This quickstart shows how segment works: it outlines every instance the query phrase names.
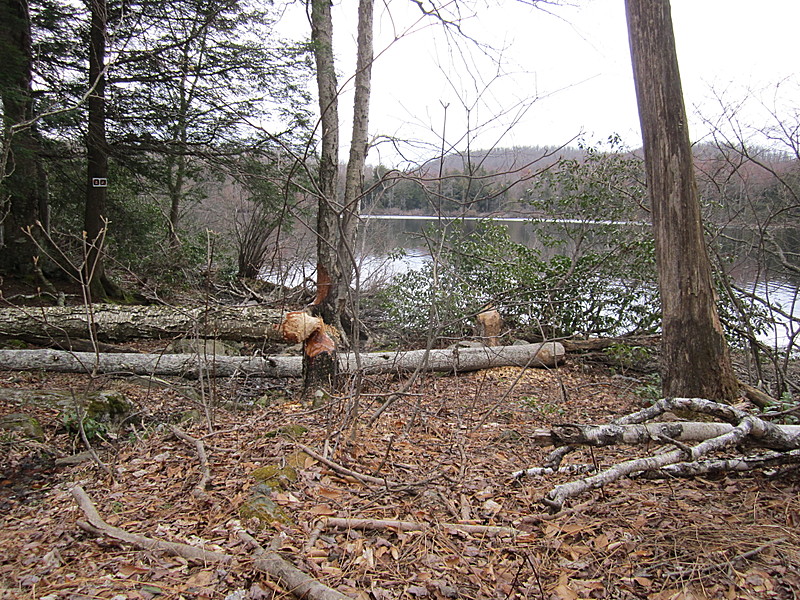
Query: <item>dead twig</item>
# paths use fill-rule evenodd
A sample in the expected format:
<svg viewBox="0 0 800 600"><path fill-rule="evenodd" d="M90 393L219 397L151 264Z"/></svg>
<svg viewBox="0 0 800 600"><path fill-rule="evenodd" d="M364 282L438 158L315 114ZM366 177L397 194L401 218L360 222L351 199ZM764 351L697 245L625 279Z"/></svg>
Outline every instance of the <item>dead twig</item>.
<svg viewBox="0 0 800 600"><path fill-rule="evenodd" d="M193 437L187 434L175 426L171 426L171 430L174 435L180 439L194 446L200 463L201 474L201 478L192 492L192 495L199 499L207 496L206 491L207 485L211 478L210 470L208 462L207 455L203 441Z"/></svg>
<svg viewBox="0 0 800 600"><path fill-rule="evenodd" d="M404 531L424 531L432 528L431 524L409 521L349 518L338 518L330 517L325 520L325 524L331 527L346 529L374 530L393 529ZM474 534L493 536L517 536L526 532L509 527L459 523L440 523L435 525L436 529L451 530Z"/></svg>
<svg viewBox="0 0 800 600"><path fill-rule="evenodd" d="M268 574L275 579L285 589L297 597L306 600L349 600L349 597L313 579L283 559L280 555L273 551L266 550L251 536L244 531L239 530L238 535L252 550L256 558L253 564L258 570Z"/></svg>
<svg viewBox="0 0 800 600"><path fill-rule="evenodd" d="M388 479L375 477L357 472L347 468L325 457L306 446L302 444L296 443L296 446L313 458L331 468L335 471L343 475L351 477L368 484L390 487L402 487L407 484L402 484Z"/></svg>
<svg viewBox="0 0 800 600"><path fill-rule="evenodd" d="M130 533L122 529L109 525L103 521L90 498L80 485L74 485L69 490L86 517L88 522L78 521L78 526L86 531L98 535L104 535L149 550L163 550L182 557L189 561L202 564L213 562L228 564L233 561L233 557L224 553L207 550L186 544L155 539L138 534Z"/></svg>
<svg viewBox="0 0 800 600"><path fill-rule="evenodd" d="M676 577L685 577L689 575L697 575L709 573L715 571L720 571L734 567L737 563L754 557L760 554L767 549L782 543L786 541L786 538L780 538L775 540L768 542L749 551L738 554L729 560L724 562L710 564L700 568L694 567L690 570L685 570L681 569L674 571L663 573L663 577L671 578Z"/></svg>
<svg viewBox="0 0 800 600"><path fill-rule="evenodd" d="M221 552L207 550L186 544L155 539L142 535L129 533L125 530L106 524L100 516L90 498L78 484L69 488L73 496L89 522L78 521L78 525L86 531L99 535L105 535L148 550L162 550L170 552L192 562L203 564L212 563L230 564L234 562L234 556ZM253 563L255 568L278 581L283 588L302 600L348 600L349 597L313 579L286 561L275 552L266 551L244 532L239 532L239 536L251 545L255 544L254 551L256 558Z"/></svg>

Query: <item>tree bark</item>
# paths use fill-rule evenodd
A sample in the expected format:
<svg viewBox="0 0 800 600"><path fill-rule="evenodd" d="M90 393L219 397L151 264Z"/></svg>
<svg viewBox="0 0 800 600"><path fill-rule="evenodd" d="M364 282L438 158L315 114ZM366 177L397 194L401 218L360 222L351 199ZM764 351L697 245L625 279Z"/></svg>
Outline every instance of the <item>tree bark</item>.
<svg viewBox="0 0 800 600"><path fill-rule="evenodd" d="M666 397L695 396L730 402L737 397L737 383L732 369L727 346L716 309L709 259L704 239L692 156L668 0L625 0L634 77L644 146L647 181L651 204L663 318L662 329L662 376L663 392Z"/></svg>
<svg viewBox="0 0 800 600"><path fill-rule="evenodd" d="M142 375L177 376L196 378L202 373L209 376L227 377L240 375L268 377L299 377L303 371L303 358L298 356L246 357L216 356L204 357L193 354L153 354L70 352L51 350L0 350L0 370L137 374ZM555 342L517 346L435 350L431 350L425 370L443 372L463 372L503 366L536 367L555 367L564 356L563 346ZM414 371L426 355L424 350L395 353L362 353L359 358L361 368L364 373L371 374ZM339 353L338 369L345 372L353 372L359 364L352 353Z"/></svg>
<svg viewBox="0 0 800 600"><path fill-rule="evenodd" d="M106 131L106 103L105 99L106 79L106 70L107 0L88 0L91 16L89 44L89 85L93 87L87 99L88 131L86 139L87 163L86 199L84 217L84 263L82 269L82 278L94 301L121 296L121 290L110 281L106 275L103 257L103 248L107 231L107 189L109 170Z"/></svg>
<svg viewBox="0 0 800 600"><path fill-rule="evenodd" d="M26 339L37 337L61 339L65 337L94 338L103 341L115 342L139 338L156 338L194 337L263 342L282 340L275 326L281 322L281 312L254 306L241 307L179 308L160 306L124 306L99 304L91 306L91 317L85 306L74 307L0 308L0 337Z"/></svg>
<svg viewBox="0 0 800 600"><path fill-rule="evenodd" d="M640 424L618 425L613 424L603 425L591 425L573 424L557 425L550 429L535 430L529 440L538 445L586 445L598 447L619 444L627 444L631 445L652 443L663 444L665 439L682 442L699 442L726 434L734 428L728 423L685 421L687 422L661 422ZM800 425L777 425L778 429L786 435L796 437L800 447ZM782 448L785 442L781 442Z"/></svg>
<svg viewBox="0 0 800 600"><path fill-rule="evenodd" d="M321 141L320 160L317 186L318 202L317 225L317 293L313 304L326 322L336 327L337 306L335 291L340 276L337 258L339 231L338 215L341 209L337 201L339 149L338 91L333 50L333 30L330 0L311 0L312 41L316 66L316 75L320 113Z"/></svg>
<svg viewBox="0 0 800 600"><path fill-rule="evenodd" d="M361 211L365 162L369 146L368 139L369 109L371 90L371 74L373 59L373 0L360 0L358 11L357 40L357 53L352 131L348 161L346 169L344 196L341 219L341 229L338 245L337 258L340 264L340 278L338 282L339 289L336 295L339 303L338 311L340 318L348 316L346 302L351 291L351 284L357 268L355 256L355 247ZM358 337L357 319L353 319L353 327L347 328L355 341Z"/></svg>
<svg viewBox="0 0 800 600"><path fill-rule="evenodd" d="M3 108L3 152L0 161L0 260L0 272L21 275L34 273L34 260L39 254L33 238L27 232L36 235L38 221L44 230L48 230L48 215L47 180L40 158L41 142L33 121L31 23L28 3L23 0L1 0L0 5L0 46L3 50L3 65L0 69L0 92Z"/></svg>

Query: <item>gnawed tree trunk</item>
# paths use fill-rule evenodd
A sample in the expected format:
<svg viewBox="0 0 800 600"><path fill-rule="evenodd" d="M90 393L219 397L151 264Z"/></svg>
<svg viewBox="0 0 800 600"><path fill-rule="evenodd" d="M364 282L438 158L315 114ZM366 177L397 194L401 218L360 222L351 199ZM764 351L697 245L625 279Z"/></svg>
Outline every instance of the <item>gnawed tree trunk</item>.
<svg viewBox="0 0 800 600"><path fill-rule="evenodd" d="M135 374L142 375L177 376L196 378L201 372L208 376L228 377L232 376L299 377L303 372L303 356L245 357L218 356L206 357L190 354L154 354L70 352L51 350L0 350L0 369L15 371L40 371ZM564 351L560 344L553 342L548 343L501 347L434 350L430 351L425 370L442 372L463 372L503 366L554 367L563 359ZM359 364L364 373L371 374L414 371L425 358L425 350L393 353L361 353L358 362L352 353L338 353L338 368L344 372L354 372Z"/></svg>
<svg viewBox="0 0 800 600"><path fill-rule="evenodd" d="M321 120L321 147L318 189L317 242L317 295L309 310L324 318L325 323L341 333L339 341L348 346L343 322L348 325L347 330L357 339L358 319L348 312L348 301L356 265L355 242L361 203L364 165L368 148L368 121L373 55L373 0L360 0L358 9L357 48L353 124L343 201L338 200L338 152L339 140L338 95L333 48L333 29L330 0L311 0L312 39L317 71L317 82ZM319 331L314 337L315 344L305 343L305 350L319 350L315 355L305 354L307 360L304 368L305 388L309 391L320 384L331 389L336 386L337 346L336 338Z"/></svg>
<svg viewBox="0 0 800 600"><path fill-rule="evenodd" d="M65 337L90 338L113 342L141 338L203 337L257 342L281 340L276 328L282 316L279 311L258 306L195 308L177 308L162 306L125 306L98 304L88 309L82 306L70 307L41 307L31 308L8 307L0 309L0 337L24 339L49 337L61 339Z"/></svg>

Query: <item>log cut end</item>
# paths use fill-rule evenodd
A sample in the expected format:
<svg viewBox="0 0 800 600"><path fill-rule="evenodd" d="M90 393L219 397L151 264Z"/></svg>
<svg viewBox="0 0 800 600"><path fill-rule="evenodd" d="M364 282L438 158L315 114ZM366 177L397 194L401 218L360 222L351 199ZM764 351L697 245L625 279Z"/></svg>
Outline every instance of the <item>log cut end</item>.
<svg viewBox="0 0 800 600"><path fill-rule="evenodd" d="M280 333L286 341L294 343L301 343L306 341L315 332L322 329L324 324L321 318L312 316L305 312L301 311L288 312L283 321L278 327Z"/></svg>

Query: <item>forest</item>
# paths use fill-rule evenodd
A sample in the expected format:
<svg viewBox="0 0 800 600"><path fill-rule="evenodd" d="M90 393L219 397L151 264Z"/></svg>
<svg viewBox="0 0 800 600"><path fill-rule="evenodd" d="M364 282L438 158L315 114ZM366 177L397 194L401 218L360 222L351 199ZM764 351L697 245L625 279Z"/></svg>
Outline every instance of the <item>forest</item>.
<svg viewBox="0 0 800 600"><path fill-rule="evenodd" d="M690 142L668 1L625 0L642 145L631 149L616 133L599 140L573 138L560 145L446 144L444 122L439 148L404 139L381 140L371 128L373 71L380 69L373 0L355 2L352 65L344 68L329 1L309 0L303 6L305 33L298 39L285 25L290 4L226 1L0 0L2 126L0 186L0 600L266 599L517 598L565 599L795 598L800 590L800 382L797 358L800 327L800 128L795 79L775 83L775 103L760 124L741 122L741 104L722 104L702 141ZM421 23L491 55L461 27L470 2L414 4ZM371 149L385 143L429 148L423 159L398 165L373 163ZM531 10L556 10L560 3L530 0Z"/></svg>

